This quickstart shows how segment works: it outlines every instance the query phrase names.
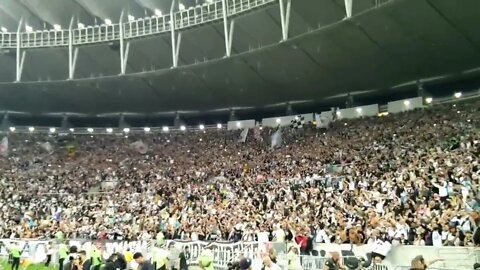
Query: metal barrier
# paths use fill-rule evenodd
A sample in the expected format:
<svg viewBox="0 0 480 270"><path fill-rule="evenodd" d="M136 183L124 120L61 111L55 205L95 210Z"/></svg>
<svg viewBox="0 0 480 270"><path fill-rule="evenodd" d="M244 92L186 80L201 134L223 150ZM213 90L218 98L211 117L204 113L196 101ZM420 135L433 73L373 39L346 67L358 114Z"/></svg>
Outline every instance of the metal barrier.
<svg viewBox="0 0 480 270"><path fill-rule="evenodd" d="M215 21L222 20L224 16L223 11L223 1L216 1L212 3L207 3L184 10L169 14L140 18L132 21L108 25L103 25L87 26L79 28L56 30L40 30L36 31L15 33L16 32L0 32L0 49L29 48L53 47L75 45L86 45L96 43L106 43L120 40L121 36L120 32L123 31L123 39L131 39L154 35L162 33L168 33L171 29L172 20L175 24L175 29L180 30L197 26ZM278 0L227 0L226 14L228 17L237 16L263 6L274 3L278 3ZM72 38L70 45L70 34Z"/></svg>

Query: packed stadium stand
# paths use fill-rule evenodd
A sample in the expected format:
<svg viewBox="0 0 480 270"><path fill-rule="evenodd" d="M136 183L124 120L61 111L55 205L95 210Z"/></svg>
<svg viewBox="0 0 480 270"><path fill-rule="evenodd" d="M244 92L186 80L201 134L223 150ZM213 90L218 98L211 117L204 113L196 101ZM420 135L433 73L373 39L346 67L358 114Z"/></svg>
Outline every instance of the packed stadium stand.
<svg viewBox="0 0 480 270"><path fill-rule="evenodd" d="M0 269L95 270L240 269L244 270L427 269L451 270L480 269L480 63L480 2L473 0L133 0L104 1L82 0L1 0L0 7L0 165Z"/></svg>

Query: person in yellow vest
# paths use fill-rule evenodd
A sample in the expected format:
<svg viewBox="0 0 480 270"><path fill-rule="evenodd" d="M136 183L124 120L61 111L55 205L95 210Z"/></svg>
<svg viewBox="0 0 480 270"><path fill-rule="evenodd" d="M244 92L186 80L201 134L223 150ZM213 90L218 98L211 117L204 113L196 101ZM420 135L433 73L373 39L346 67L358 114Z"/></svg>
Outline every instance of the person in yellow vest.
<svg viewBox="0 0 480 270"><path fill-rule="evenodd" d="M124 256L127 263L128 265L133 259L133 254L130 250L130 248L126 248L128 249L124 252Z"/></svg>
<svg viewBox="0 0 480 270"><path fill-rule="evenodd" d="M19 246L15 243L11 243L11 244L9 247L9 254L11 258L12 266L12 270L18 270L20 264L20 260L22 251L21 251Z"/></svg>
<svg viewBox="0 0 480 270"><path fill-rule="evenodd" d="M92 268L90 269L95 270L100 270L100 267L102 263L102 259L101 252L95 247L93 247L92 250L91 256Z"/></svg>
<svg viewBox="0 0 480 270"><path fill-rule="evenodd" d="M298 247L294 246L291 246L287 255L288 261L288 270L300 270L302 269L300 259L298 254L299 252Z"/></svg>
<svg viewBox="0 0 480 270"><path fill-rule="evenodd" d="M58 251L59 255L59 270L63 270L63 266L64 262L67 258L69 253L69 249L67 245L63 242L61 243L60 243Z"/></svg>
<svg viewBox="0 0 480 270"><path fill-rule="evenodd" d="M213 252L209 248L205 248L202 252L198 260L199 266L200 266L202 270L214 270L214 256Z"/></svg>
<svg viewBox="0 0 480 270"><path fill-rule="evenodd" d="M156 270L167 270L168 268L168 262L169 253L164 244L163 246L158 246L154 248L153 252L153 256L154 268Z"/></svg>

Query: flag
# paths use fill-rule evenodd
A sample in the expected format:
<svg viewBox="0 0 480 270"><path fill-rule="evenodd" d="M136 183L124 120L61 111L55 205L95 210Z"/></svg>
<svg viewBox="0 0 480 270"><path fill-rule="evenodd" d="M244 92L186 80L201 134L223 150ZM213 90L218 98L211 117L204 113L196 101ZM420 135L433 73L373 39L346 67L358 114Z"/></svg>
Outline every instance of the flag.
<svg viewBox="0 0 480 270"><path fill-rule="evenodd" d="M132 148L136 151L141 154L146 154L148 150L148 147L143 141L139 140L140 141L133 142L131 145Z"/></svg>
<svg viewBox="0 0 480 270"><path fill-rule="evenodd" d="M282 145L283 140L282 137L281 129L279 128L271 137L271 145L272 149L280 148Z"/></svg>
<svg viewBox="0 0 480 270"><path fill-rule="evenodd" d="M76 150L75 151L75 146L71 144L68 144L66 147L68 156L71 157L75 156Z"/></svg>
<svg viewBox="0 0 480 270"><path fill-rule="evenodd" d="M41 148L45 150L46 152L51 153L53 152L53 148L51 144L48 142L43 143L41 144Z"/></svg>
<svg viewBox="0 0 480 270"><path fill-rule="evenodd" d="M263 137L261 135L261 129L257 127L254 130L254 138L258 141L263 142Z"/></svg>
<svg viewBox="0 0 480 270"><path fill-rule="evenodd" d="M1 142L0 145L0 155L6 157L8 154L8 138L6 137L4 137Z"/></svg>
<svg viewBox="0 0 480 270"><path fill-rule="evenodd" d="M247 138L249 129L247 128L243 129L243 130L240 135L237 142L240 142L245 143Z"/></svg>
<svg viewBox="0 0 480 270"><path fill-rule="evenodd" d="M315 114L316 127L319 128L329 129L328 128L330 123L332 119L330 119L327 117L320 114Z"/></svg>
<svg viewBox="0 0 480 270"><path fill-rule="evenodd" d="M300 116L295 116L295 118L291 120L291 125L290 125L292 129L298 129L303 128L304 124L305 124L305 120L303 116L299 115Z"/></svg>

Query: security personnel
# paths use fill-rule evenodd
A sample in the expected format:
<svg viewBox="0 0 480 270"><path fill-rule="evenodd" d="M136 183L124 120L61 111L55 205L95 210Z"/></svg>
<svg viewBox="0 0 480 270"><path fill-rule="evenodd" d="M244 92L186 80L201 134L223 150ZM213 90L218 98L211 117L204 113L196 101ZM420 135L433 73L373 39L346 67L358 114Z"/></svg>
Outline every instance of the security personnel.
<svg viewBox="0 0 480 270"><path fill-rule="evenodd" d="M20 260L22 251L21 251L19 246L16 243L12 243L9 248L9 254L11 258L12 266L12 270L18 270L20 264Z"/></svg>
<svg viewBox="0 0 480 270"><path fill-rule="evenodd" d="M125 254L123 254L127 263L127 268L129 268L130 264L133 259L133 254L128 247L127 250L123 253Z"/></svg>
<svg viewBox="0 0 480 270"><path fill-rule="evenodd" d="M164 247L166 246L165 245L161 246L155 247L153 254L153 258L154 266L155 270L166 270L168 269L167 264L168 266L169 259L168 261L169 254L168 250Z"/></svg>
<svg viewBox="0 0 480 270"><path fill-rule="evenodd" d="M68 246L64 243L62 242L59 246L59 251L58 249L59 257L59 270L63 270L63 266L64 262L67 258L69 254L69 250Z"/></svg>
<svg viewBox="0 0 480 270"><path fill-rule="evenodd" d="M293 246L291 246L287 255L288 261L288 270L300 270L301 268L300 258L299 258L298 254L299 252L297 247Z"/></svg>
<svg viewBox="0 0 480 270"><path fill-rule="evenodd" d="M202 270L214 270L214 255L212 251L208 248L205 248L202 252L198 260L200 266Z"/></svg>
<svg viewBox="0 0 480 270"><path fill-rule="evenodd" d="M92 250L91 258L92 264L92 270L100 270L100 266L102 265L102 257L100 251L95 247L93 247Z"/></svg>

